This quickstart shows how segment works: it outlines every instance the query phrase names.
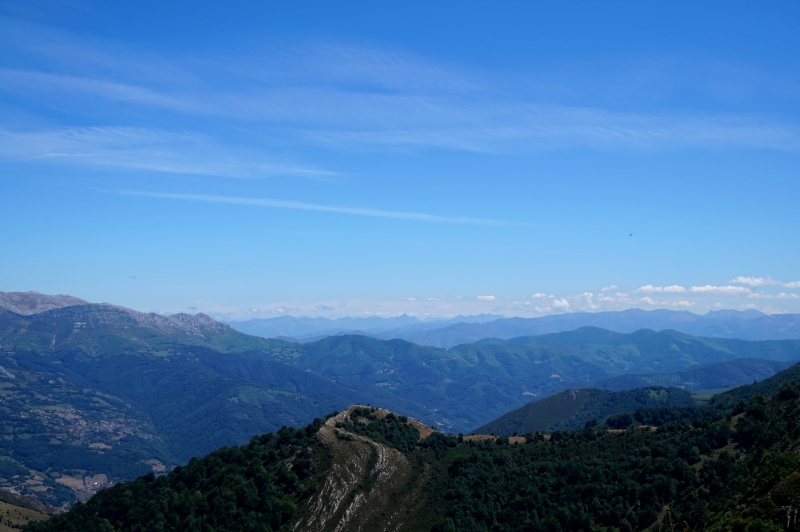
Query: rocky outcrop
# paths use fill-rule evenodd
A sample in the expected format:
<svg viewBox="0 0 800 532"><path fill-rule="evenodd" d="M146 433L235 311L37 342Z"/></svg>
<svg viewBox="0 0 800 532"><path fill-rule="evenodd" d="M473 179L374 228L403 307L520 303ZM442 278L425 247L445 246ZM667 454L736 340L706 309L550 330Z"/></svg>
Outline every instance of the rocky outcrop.
<svg viewBox="0 0 800 532"><path fill-rule="evenodd" d="M350 419L351 414L357 406L352 406L345 411L327 420L317 433L317 439L327 451L332 462L321 488L308 502L308 513L295 524L294 531L299 532L325 531L332 532L349 532L370 530L395 531L407 529L407 518L420 503L418 496L429 476L427 469L415 468L407 456L395 449L336 426ZM424 434L430 434L430 429L410 419L411 424L427 430ZM387 415L389 410L377 409L379 417Z"/></svg>
<svg viewBox="0 0 800 532"><path fill-rule="evenodd" d="M123 307L107 304L85 304L83 305L51 310L41 317L63 319L80 327L87 328L112 327L123 330L135 328L141 328L152 329L161 333L206 337L221 333L234 331L228 326L219 322L204 314L200 313L194 316L186 314L164 315L152 313L144 313Z"/></svg>
<svg viewBox="0 0 800 532"><path fill-rule="evenodd" d="M88 305L88 302L73 296L60 294L58 295L48 295L33 291L28 292L0 292L0 307L20 315L27 316L55 309L79 305Z"/></svg>

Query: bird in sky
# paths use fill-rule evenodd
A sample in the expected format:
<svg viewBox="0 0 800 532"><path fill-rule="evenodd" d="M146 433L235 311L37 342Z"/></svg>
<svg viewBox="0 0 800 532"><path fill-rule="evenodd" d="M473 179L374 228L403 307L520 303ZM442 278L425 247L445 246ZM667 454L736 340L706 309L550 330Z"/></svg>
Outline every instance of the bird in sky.
<svg viewBox="0 0 800 532"><path fill-rule="evenodd" d="M633 233L631 233L628 235L632 237L633 235Z"/></svg>

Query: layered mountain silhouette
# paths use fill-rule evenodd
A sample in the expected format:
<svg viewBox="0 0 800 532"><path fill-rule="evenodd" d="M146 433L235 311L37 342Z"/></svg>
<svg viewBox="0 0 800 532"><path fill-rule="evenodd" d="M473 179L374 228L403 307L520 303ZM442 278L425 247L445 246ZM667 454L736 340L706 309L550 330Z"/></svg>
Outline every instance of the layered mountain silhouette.
<svg viewBox="0 0 800 532"><path fill-rule="evenodd" d="M512 410L561 391L582 387L624 388L627 377L633 386L674 386L686 391L733 386L765 377L800 357L800 340L751 341L697 337L673 331L641 330L627 334L591 327L565 332L508 339L488 339L447 349L357 335L330 336L314 342L298 343L246 335L203 314L163 316L111 305L82 303L25 315L0 309L0 384L6 416L0 422L9 437L0 441L0 485L26 491L57 506L91 492L92 486L133 477L148 471L162 472L219 447L242 444L256 434L304 424L351 404L380 405L448 433L468 432ZM726 364L715 369L706 369L708 364Z"/></svg>
<svg viewBox="0 0 800 532"><path fill-rule="evenodd" d="M779 314L769 315L753 310L740 311L728 310L713 311L700 315L687 311L629 309L622 311L587 313L581 312L545 316L536 318L504 318L499 316L485 315L465 317L461 316L445 321L410 322L416 319L405 316L394 318L343 318L336 320L321 318L301 318L289 316L229 323L239 331L264 337L282 337L296 341L311 341L335 334L362 334L387 339L402 339L418 344L447 348L488 338L508 339L523 336L533 336L574 330L582 327L593 326L617 332L630 333L641 329L672 330L698 336L755 340L800 339L800 314Z"/></svg>

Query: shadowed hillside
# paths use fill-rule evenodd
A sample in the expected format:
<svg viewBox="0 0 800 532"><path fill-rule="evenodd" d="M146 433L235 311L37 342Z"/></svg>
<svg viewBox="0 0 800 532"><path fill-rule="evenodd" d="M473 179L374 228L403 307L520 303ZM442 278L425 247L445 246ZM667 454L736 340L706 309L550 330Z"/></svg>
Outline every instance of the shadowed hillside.
<svg viewBox="0 0 800 532"><path fill-rule="evenodd" d="M474 430L473 434L490 434L499 435L523 434L540 431L571 430L582 428L588 421L603 421L612 416L645 408L684 406L695 406L695 401L688 392L674 388L644 388L627 391L617 392L595 389L582 389L565 391L541 400L532 402Z"/></svg>
<svg viewBox="0 0 800 532"><path fill-rule="evenodd" d="M147 530L194 531L221 529L233 532L259 530L342 531L360 530L433 531L543 530L652 531L662 530L759 531L798 530L789 510L800 504L797 487L800 444L800 380L783 384L772 398L757 395L731 408L722 403L700 407L665 407L635 412L631 418L652 417L655 411L668 410L673 418L654 429L650 418L645 426L614 430L601 423L577 431L557 431L548 439L538 432L522 438L466 439L443 435L387 410L357 406L316 421L303 429L283 428L276 433L253 437L245 446L224 448L161 477L148 476L104 490L82 505L30 528L35 532L120 531Z"/></svg>

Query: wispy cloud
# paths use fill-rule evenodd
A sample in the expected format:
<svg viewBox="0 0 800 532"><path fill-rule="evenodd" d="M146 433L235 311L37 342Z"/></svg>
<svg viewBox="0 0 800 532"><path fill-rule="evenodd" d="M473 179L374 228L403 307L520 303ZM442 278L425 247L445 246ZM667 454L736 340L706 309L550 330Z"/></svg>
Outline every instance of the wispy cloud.
<svg viewBox="0 0 800 532"><path fill-rule="evenodd" d="M361 216L398 219L414 221L452 224L503 225L510 223L505 221L478 218L441 216L423 213L392 211L368 208L358 208L324 205L274 199L194 194L165 193L138 191L118 191L119 194L155 198L184 201L252 206L343 214ZM495 297L493 296L478 296L482 297Z"/></svg>
<svg viewBox="0 0 800 532"><path fill-rule="evenodd" d="M41 161L57 160L62 164L109 167L150 171L154 172L237 178L253 178L274 175L293 175L311 177L325 177L336 176L337 172L305 166L273 162L249 149L235 148L202 134L174 132L149 128L107 127L82 127L30 132L22 131L0 130L0 162Z"/></svg>
<svg viewBox="0 0 800 532"><path fill-rule="evenodd" d="M635 290L635 292L648 293L686 293L687 289L679 285L673 285L664 287L658 286L649 285L645 285Z"/></svg>
<svg viewBox="0 0 800 532"><path fill-rule="evenodd" d="M681 149L743 147L788 150L800 150L800 129L794 124L774 118L744 114L709 114L662 112L623 112L591 103L563 104L520 90L508 90L505 78L496 73L471 71L397 49L322 42L273 49L257 56L158 57L115 50L114 45L78 42L62 35L47 46L34 46L26 41L42 40L41 32L15 30L15 38L4 41L5 47L19 49L54 66L49 69L0 68L0 89L39 104L70 103L60 108L130 119L149 112L224 121L264 136L264 129L301 144L314 144L336 149L372 148L390 149L429 148L500 153L520 153L577 148L649 151Z"/></svg>
<svg viewBox="0 0 800 532"><path fill-rule="evenodd" d="M734 296L739 295L745 295L751 293L751 290L740 286L721 286L705 285L703 286L692 286L689 290L689 292L701 294L728 295Z"/></svg>
<svg viewBox="0 0 800 532"><path fill-rule="evenodd" d="M736 284L756 287L777 286L788 288L800 288L800 281L787 282L776 280L770 277L749 277L739 276L729 281L730 284Z"/></svg>
<svg viewBox="0 0 800 532"><path fill-rule="evenodd" d="M778 294L769 294L760 292L758 293L752 293L747 295L747 299L775 299L780 300L784 299L789 300L800 299L799 295L791 293L786 293L782 292Z"/></svg>

